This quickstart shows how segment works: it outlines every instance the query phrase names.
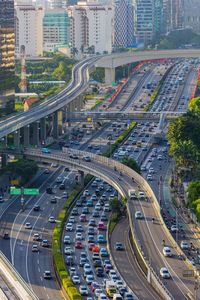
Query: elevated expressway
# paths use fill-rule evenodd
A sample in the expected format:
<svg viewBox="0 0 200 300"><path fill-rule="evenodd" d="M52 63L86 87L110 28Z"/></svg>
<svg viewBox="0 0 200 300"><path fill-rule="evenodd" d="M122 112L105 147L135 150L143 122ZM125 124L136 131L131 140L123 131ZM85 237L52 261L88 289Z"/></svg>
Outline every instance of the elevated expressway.
<svg viewBox="0 0 200 300"><path fill-rule="evenodd" d="M178 49L174 50L155 50L139 51L135 51L119 53L103 56L95 63L95 66L105 68L105 80L108 84L115 80L115 69L120 66L128 64L134 62L148 60L153 60L167 58L199 58L200 56L200 50L198 49L192 49L188 50L182 49Z"/></svg>
<svg viewBox="0 0 200 300"><path fill-rule="evenodd" d="M44 154L38 149L29 149L24 151L24 156L30 159L33 159L39 162L57 163L65 166L69 166L73 169L77 169L81 172L88 173L99 177L113 186L119 193L123 197L129 198L129 191L133 189L145 192L148 201L128 200L127 204L127 208L131 232L134 238L136 249L140 256L142 267L149 281L162 294L165 299L194 299L194 279L184 277L184 274L193 272L192 266L186 261L178 259L178 255L181 251L169 233L162 219L160 212L160 207L154 194L147 182L138 174L126 166L116 161L97 155L79 150L67 149L65 153L55 151L50 154ZM164 266L168 267L172 276L172 280L170 280L164 285L158 276L160 268ZM162 239L165 239L167 245L171 246L175 255L173 258L165 258L162 253ZM143 211L145 217L142 221L135 220L134 215L136 210ZM86 155L91 157L91 162L87 162L82 159ZM74 154L78 156L78 160L69 158L69 154ZM152 216L156 221L155 225L151 222ZM148 253L148 257L143 256L143 252ZM119 176L120 170L124 176ZM116 166L117 171L113 170Z"/></svg>
<svg viewBox="0 0 200 300"><path fill-rule="evenodd" d="M20 145L20 134L19 129L24 128L25 144L29 144L29 124L35 124L34 128L35 144L39 144L39 127L38 122L40 122L40 139L45 140L46 136L45 121L45 117L54 114L54 124L55 138L58 132L58 112L62 109L67 106L68 111L73 111L72 107L69 105L84 92L88 86L89 80L89 71L93 69L97 66L101 66L105 68L114 68L120 65L136 61L152 59L164 58L191 57L196 58L200 57L200 50L190 50L181 50L151 51L140 51L101 56L91 57L80 62L75 65L72 71L72 80L68 86L56 95L45 101L25 112L10 115L1 119L0 124L0 139L5 138L9 133L14 133L15 137L14 139L16 145Z"/></svg>

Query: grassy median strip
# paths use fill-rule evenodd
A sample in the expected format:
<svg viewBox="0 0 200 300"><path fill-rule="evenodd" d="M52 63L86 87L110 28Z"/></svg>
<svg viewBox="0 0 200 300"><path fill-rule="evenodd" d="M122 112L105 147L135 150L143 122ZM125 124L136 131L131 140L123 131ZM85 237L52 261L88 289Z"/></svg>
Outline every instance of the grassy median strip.
<svg viewBox="0 0 200 300"><path fill-rule="evenodd" d="M63 230L64 225L69 213L69 209L80 192L81 191L81 187L77 184L66 201L64 206L62 210L60 212L58 218L58 222L55 228L54 228L52 240L52 248L53 258L56 274L60 284L71 300L78 300L82 299L82 297L79 292L78 290L73 283L66 268L65 263L61 249L62 232Z"/></svg>
<svg viewBox="0 0 200 300"><path fill-rule="evenodd" d="M110 145L109 149L102 154L102 155L106 157L110 157L119 146L119 145L123 143L124 141L128 136L136 125L137 123L134 121L130 123L128 128L124 130L124 132L118 137L114 143Z"/></svg>

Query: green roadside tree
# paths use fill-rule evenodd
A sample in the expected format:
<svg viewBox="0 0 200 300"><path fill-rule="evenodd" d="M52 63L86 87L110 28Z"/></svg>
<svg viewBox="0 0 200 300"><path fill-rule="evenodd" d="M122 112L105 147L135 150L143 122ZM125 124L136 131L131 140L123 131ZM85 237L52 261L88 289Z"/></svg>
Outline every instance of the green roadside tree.
<svg viewBox="0 0 200 300"><path fill-rule="evenodd" d="M119 200L118 200L116 196L115 198L110 200L109 204L111 209L111 212L115 214L119 214L120 212L120 206L121 208Z"/></svg>
<svg viewBox="0 0 200 300"><path fill-rule="evenodd" d="M135 160L134 159L127 156L125 156L121 161L121 162L135 171L140 174L141 171L139 166Z"/></svg>
<svg viewBox="0 0 200 300"><path fill-rule="evenodd" d="M196 97L196 98L191 99L189 103L189 109L195 113L196 114L200 115L200 97Z"/></svg>
<svg viewBox="0 0 200 300"><path fill-rule="evenodd" d="M26 183L35 175L38 170L38 167L36 162L31 160L21 159L18 160L13 162L9 162L7 166L5 167L5 171L7 171L16 176L21 178L21 184L25 184Z"/></svg>
<svg viewBox="0 0 200 300"><path fill-rule="evenodd" d="M200 198L200 181L198 180L196 181L191 181L188 186L187 193L188 191L188 195L189 205L190 205L195 201Z"/></svg>

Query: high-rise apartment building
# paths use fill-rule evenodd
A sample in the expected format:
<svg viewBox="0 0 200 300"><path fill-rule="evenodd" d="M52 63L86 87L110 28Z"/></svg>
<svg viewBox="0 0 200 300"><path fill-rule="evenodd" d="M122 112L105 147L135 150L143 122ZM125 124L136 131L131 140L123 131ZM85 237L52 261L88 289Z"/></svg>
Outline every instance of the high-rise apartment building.
<svg viewBox="0 0 200 300"><path fill-rule="evenodd" d="M153 3L153 22L154 38L159 38L164 32L164 22L163 5L163 0L154 0Z"/></svg>
<svg viewBox="0 0 200 300"><path fill-rule="evenodd" d="M69 6L68 11L70 18L70 41L72 49L76 49L80 53L88 49L89 48L89 52L100 53L106 52L111 53L112 49L113 35L113 20L114 14L112 5L103 5L97 2L89 2L78 2L78 4L74 6Z"/></svg>
<svg viewBox="0 0 200 300"><path fill-rule="evenodd" d="M183 23L184 28L190 28L195 32L198 34L200 34L200 0L184 0L183 7L184 14L183 17L184 20Z"/></svg>
<svg viewBox="0 0 200 300"><path fill-rule="evenodd" d="M164 17L165 27L166 28L165 31L168 32L179 29L181 29L184 27L183 20L184 22L184 17L183 0L163 0Z"/></svg>
<svg viewBox="0 0 200 300"><path fill-rule="evenodd" d="M117 47L122 47L126 48L129 47L133 47L134 41L134 8L132 2L129 0L116 0L114 6L114 46Z"/></svg>
<svg viewBox="0 0 200 300"><path fill-rule="evenodd" d="M17 4L15 7L15 34L16 38L15 49L16 56L19 57L20 53L21 46L24 45L26 50L26 56L43 56L43 23L44 9L41 7L37 7L33 5L29 4L26 5L22 4Z"/></svg>
<svg viewBox="0 0 200 300"><path fill-rule="evenodd" d="M69 1L65 0L48 0L48 6L50 9L63 8L67 8L68 3L67 2Z"/></svg>
<svg viewBox="0 0 200 300"><path fill-rule="evenodd" d="M70 21L66 10L62 9L51 9L53 10L49 10L45 11L45 13L43 21L43 43L44 51L49 52L54 52L58 50L60 48L68 48L69 40L69 33L70 35L69 29Z"/></svg>
<svg viewBox="0 0 200 300"><path fill-rule="evenodd" d="M14 106L14 99L15 77L15 73L14 75L15 67L15 56L14 58L15 51L14 22L14 0L1 0L0 3L0 115L9 113L13 110Z"/></svg>

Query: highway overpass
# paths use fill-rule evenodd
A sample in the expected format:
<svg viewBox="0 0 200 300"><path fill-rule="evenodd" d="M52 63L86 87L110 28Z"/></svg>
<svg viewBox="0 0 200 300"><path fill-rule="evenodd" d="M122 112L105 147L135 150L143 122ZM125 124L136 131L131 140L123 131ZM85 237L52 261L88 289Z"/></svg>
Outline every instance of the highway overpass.
<svg viewBox="0 0 200 300"><path fill-rule="evenodd" d="M108 83L115 81L115 68L124 65L135 62L149 60L153 60L167 58L200 58L200 49L191 49L187 50L183 49L178 49L174 50L157 50L139 51L135 51L112 54L107 56L104 56L98 60L95 64L95 67L100 67L105 68L105 81Z"/></svg>
<svg viewBox="0 0 200 300"><path fill-rule="evenodd" d="M113 67L118 65L118 63L123 63L131 61L140 61L144 59L152 59L164 57L200 57L200 50L194 50L182 50L152 51L142 51L109 55L104 57L100 56L88 58L76 64L72 71L72 79L69 85L56 95L42 102L25 112L10 115L1 119L0 124L0 139L6 146L7 142L7 138L8 134L13 133L15 147L19 147L20 143L28 147L30 144L38 146L45 143L47 136L47 119L50 115L53 126L53 136L56 140L61 132L63 117L63 110L68 113L76 110L79 111L81 107L81 100L77 101L77 100L83 93L87 89L89 80L89 71L93 69L96 66L102 66L106 61L106 65ZM30 140L30 126L32 129L32 140ZM117 63L118 60L122 61Z"/></svg>

